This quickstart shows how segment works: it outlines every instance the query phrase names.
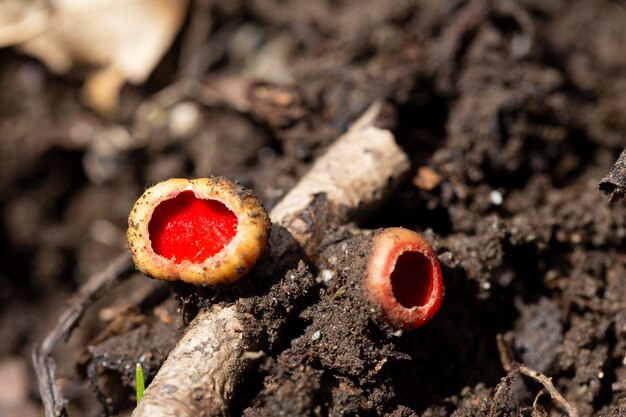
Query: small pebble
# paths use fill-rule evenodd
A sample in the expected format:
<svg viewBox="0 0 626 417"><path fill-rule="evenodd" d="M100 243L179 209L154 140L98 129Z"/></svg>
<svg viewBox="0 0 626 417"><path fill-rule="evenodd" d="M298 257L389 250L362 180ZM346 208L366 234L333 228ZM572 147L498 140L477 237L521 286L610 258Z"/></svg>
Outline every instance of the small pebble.
<svg viewBox="0 0 626 417"><path fill-rule="evenodd" d="M532 242L536 240L537 239L536 235L531 233L532 234L528 234L525 238L525 241L528 242Z"/></svg>
<svg viewBox="0 0 626 417"><path fill-rule="evenodd" d="M582 242L583 238L579 233L573 233L570 237L570 241L574 244L578 244Z"/></svg>
<svg viewBox="0 0 626 417"><path fill-rule="evenodd" d="M440 255L439 256L440 261L445 263L450 262L453 260L453 255L451 252L447 251L448 252L445 252Z"/></svg>
<svg viewBox="0 0 626 417"><path fill-rule="evenodd" d="M330 270L326 269L325 269L321 271L321 278L323 282L327 287L332 280L333 280L334 276L334 272Z"/></svg>
<svg viewBox="0 0 626 417"><path fill-rule="evenodd" d="M201 115L199 107L195 103L187 102L183 102L175 105L171 110L169 117L169 128L171 135L177 138L186 137L195 131L201 122Z"/></svg>
<svg viewBox="0 0 626 417"><path fill-rule="evenodd" d="M496 190L494 190L490 192L490 200L492 204L497 205L501 205L503 201L503 198L502 193Z"/></svg>
<svg viewBox="0 0 626 417"><path fill-rule="evenodd" d="M318 329L318 331L315 331L311 337L312 341L316 341L320 339L321 337L321 333Z"/></svg>
<svg viewBox="0 0 626 417"><path fill-rule="evenodd" d="M428 191L432 190L439 185L442 181L442 176L440 175L430 168L425 166L418 168L417 174L412 180L413 184L420 189Z"/></svg>

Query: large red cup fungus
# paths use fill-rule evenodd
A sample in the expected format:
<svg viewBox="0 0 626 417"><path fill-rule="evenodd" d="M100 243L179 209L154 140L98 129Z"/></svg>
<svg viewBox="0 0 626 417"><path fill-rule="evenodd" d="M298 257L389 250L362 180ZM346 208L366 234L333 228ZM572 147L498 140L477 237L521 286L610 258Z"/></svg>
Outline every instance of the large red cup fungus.
<svg viewBox="0 0 626 417"><path fill-rule="evenodd" d="M180 280L199 285L213 286L232 282L238 279L250 270L264 251L270 226L269 216L258 199L248 190L239 185L224 178L212 177L191 180L176 178L162 182L146 190L136 203L129 216L128 240L135 264L145 275L164 280Z"/></svg>
<svg viewBox="0 0 626 417"><path fill-rule="evenodd" d="M389 228L375 233L372 242L372 247L366 268L365 286L367 295L370 300L381 307L387 320L392 326L407 330L415 329L427 322L439 309L443 296L444 288L440 265L432 248L426 240L415 232L401 228Z"/></svg>

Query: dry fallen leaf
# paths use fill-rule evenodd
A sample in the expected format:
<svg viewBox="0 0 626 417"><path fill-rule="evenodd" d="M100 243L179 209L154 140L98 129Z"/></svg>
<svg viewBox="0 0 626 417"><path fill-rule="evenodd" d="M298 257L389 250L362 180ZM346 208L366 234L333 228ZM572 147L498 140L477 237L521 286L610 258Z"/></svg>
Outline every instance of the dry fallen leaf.
<svg viewBox="0 0 626 417"><path fill-rule="evenodd" d="M144 82L170 45L180 28L188 6L188 0L53 0L43 1L5 0L0 3L0 46L15 46L24 52L41 60L55 73L64 74L77 63L98 68L87 77L83 93L87 103L104 114L116 111L119 90L126 81L136 84Z"/></svg>

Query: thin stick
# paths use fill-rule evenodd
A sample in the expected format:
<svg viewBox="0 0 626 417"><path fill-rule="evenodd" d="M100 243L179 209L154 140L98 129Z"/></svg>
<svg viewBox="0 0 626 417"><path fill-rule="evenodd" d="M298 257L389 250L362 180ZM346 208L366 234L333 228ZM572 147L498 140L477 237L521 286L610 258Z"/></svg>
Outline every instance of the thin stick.
<svg viewBox="0 0 626 417"><path fill-rule="evenodd" d="M398 146L390 132L373 126L380 106L376 103L359 119L349 131L338 139L301 180L270 213L274 225L270 239L270 260L280 262L282 255L293 249L293 239L307 249L313 249L323 236L317 232L329 224L337 225L380 203L390 189L405 176L409 168L408 158ZM216 416L228 414L229 403L234 391L253 362L246 359L246 352L259 350L257 335L243 324L235 304L225 306L216 305L199 313L190 325L186 333L173 350L146 391L141 403L133 413L133 417L172 416ZM291 239L284 239L285 230L291 234ZM322 205L317 204L320 196L324 196Z"/></svg>
<svg viewBox="0 0 626 417"><path fill-rule="evenodd" d="M578 417L578 413L575 407L570 404L556 389L553 384L550 378L541 373L530 368L524 365L520 365L517 369L520 373L534 379L542 385L543 385L551 397L555 402L563 407L567 413L571 417Z"/></svg>
<svg viewBox="0 0 626 417"><path fill-rule="evenodd" d="M499 334L496 337L496 342L500 360L504 370L508 373L512 370L513 355L512 350L510 344L505 341L503 335Z"/></svg>
<svg viewBox="0 0 626 417"><path fill-rule="evenodd" d="M508 373L510 375L518 372L535 380L541 384L546 390L554 401L566 411L569 417L578 417L578 413L575 407L570 404L555 388L550 378L541 373L515 361L512 355L512 350L510 346L500 334L496 338L497 346L500 359L504 368Z"/></svg>
<svg viewBox="0 0 626 417"><path fill-rule="evenodd" d="M56 325L44 340L41 346L34 346L32 353L32 358L46 417L67 417L66 401L63 397L56 382L56 364L51 355L52 350L62 341L66 341L86 310L103 294L131 273L135 269L130 254L126 251L117 258L103 271L91 277L80 289L58 320Z"/></svg>
<svg viewBox="0 0 626 417"><path fill-rule="evenodd" d="M207 68L207 62L208 48L206 47L207 39L213 27L213 22L210 5L208 1L200 0L192 3L190 17L189 27L185 34L181 47L179 62L178 77L183 78L198 80Z"/></svg>

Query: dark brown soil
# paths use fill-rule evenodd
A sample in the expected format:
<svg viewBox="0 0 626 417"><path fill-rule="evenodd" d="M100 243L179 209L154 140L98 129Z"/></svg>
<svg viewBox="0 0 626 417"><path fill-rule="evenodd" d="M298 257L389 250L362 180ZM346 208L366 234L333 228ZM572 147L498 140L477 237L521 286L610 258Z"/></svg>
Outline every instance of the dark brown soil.
<svg viewBox="0 0 626 417"><path fill-rule="evenodd" d="M134 363L142 361L150 379L200 303L241 296L242 312L261 317L264 353L233 403L233 416L527 416L560 415L563 411L534 379L505 371L496 343L497 335L512 349L513 359L552 378L555 388L584 416L626 416L626 207L623 201L609 204L597 187L626 145L626 5L623 1L457 0L347 0L339 1L281 0L196 1L191 9L210 7L213 18L192 12L180 36L147 85L123 89L120 113L114 120L99 117L80 102L80 85L75 79L54 77L42 64L8 49L0 50L0 281L0 387L7 383L5 365L16 362L30 365L30 349L49 332L73 291L125 249L126 216L145 186L168 178L225 175L254 190L269 209L296 183L310 165L374 100L384 101L383 121L411 157L415 178L408 180L359 227L401 226L422 232L431 240L442 265L447 292L440 313L422 329L399 334L365 315L357 274L337 274L297 262L288 267L292 281L265 281L254 287L214 292L161 284L136 274L90 309L69 341L55 352L64 395L68 398L70 415L93 416L102 414L101 398L112 413L132 411ZM325 256L358 271L368 243L357 236L334 245L355 231L351 228L330 233ZM24 369L28 395L10 403L0 397L0 413L29 416L39 398L33 373ZM194 75L212 94L181 95L171 103L153 94L169 86L175 90L182 72ZM211 25L209 39L194 39L192 25ZM199 47L201 66L179 51Z"/></svg>

